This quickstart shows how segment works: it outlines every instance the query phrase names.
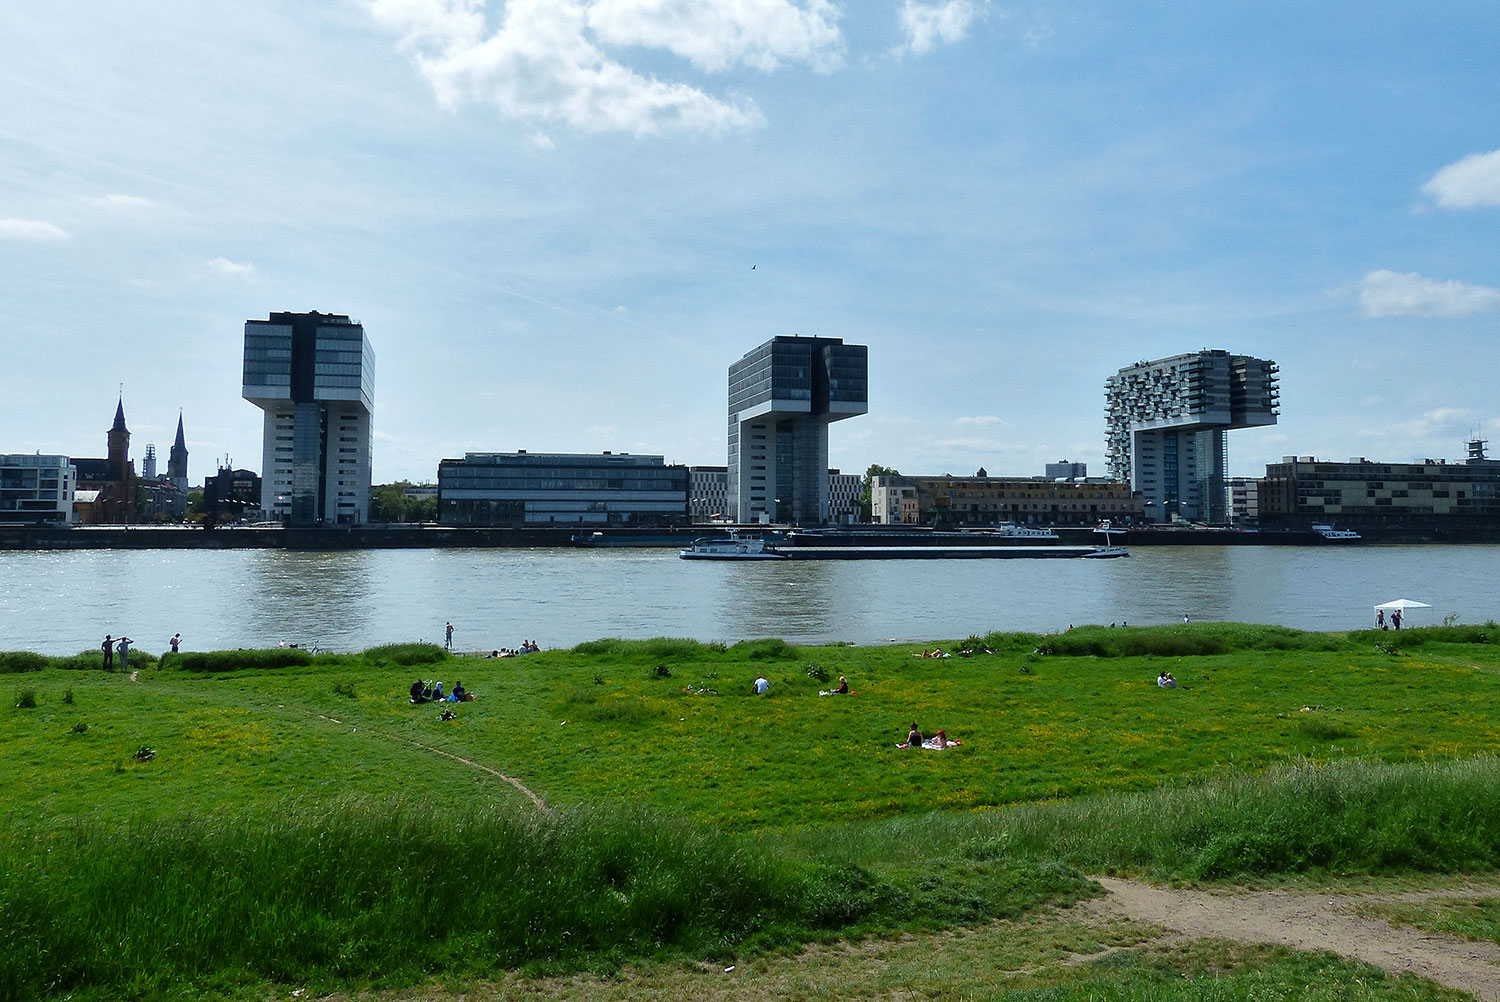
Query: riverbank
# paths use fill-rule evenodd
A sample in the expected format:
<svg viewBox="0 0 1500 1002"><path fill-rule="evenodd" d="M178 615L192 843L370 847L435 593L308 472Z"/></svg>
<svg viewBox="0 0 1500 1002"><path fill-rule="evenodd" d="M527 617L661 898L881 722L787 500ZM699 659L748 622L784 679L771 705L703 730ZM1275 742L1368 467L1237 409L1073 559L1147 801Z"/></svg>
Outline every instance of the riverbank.
<svg viewBox="0 0 1500 1002"><path fill-rule="evenodd" d="M0 987L7 997L214 994L261 998L311 986L317 994L538 971L616 970L623 963L752 965L799 943L988 928L996 918L1052 928L1051 908L1103 892L1082 874L1105 871L1218 882L1314 873L1355 875L1490 870L1500 863L1500 762L1486 756L1500 733L1500 626L1325 634L1230 624L1193 624L1145 629L1082 628L1051 636L1001 633L916 645L807 647L767 639L728 646L679 640L601 641L510 659L455 657L430 644L330 655L274 650L140 658L132 675L100 672L94 651L60 663L37 655L0 655L5 699L0 831ZM1280 984L1371 983L1357 968L1296 964L1276 969ZM411 705L412 679L462 681L475 702ZM962 742L942 752L897 749L911 721ZM1258 983L1261 960L1226 954L1219 974ZM1109 971L1161 998L1150 969L1122 963ZM1080 970L1079 992L1102 990L1101 971ZM1175 690L1155 684L1163 668L1177 676ZM845 676L851 695L826 695Z"/></svg>

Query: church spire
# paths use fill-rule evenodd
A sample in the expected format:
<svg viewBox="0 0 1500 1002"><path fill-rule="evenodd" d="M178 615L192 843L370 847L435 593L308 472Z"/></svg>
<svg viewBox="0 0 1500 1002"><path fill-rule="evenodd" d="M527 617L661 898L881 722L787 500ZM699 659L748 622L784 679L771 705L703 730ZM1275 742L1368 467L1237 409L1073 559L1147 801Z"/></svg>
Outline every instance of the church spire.
<svg viewBox="0 0 1500 1002"><path fill-rule="evenodd" d="M113 426L110 431L117 432L127 432L123 410L123 397L121 396L118 404Z"/></svg>
<svg viewBox="0 0 1500 1002"><path fill-rule="evenodd" d="M173 448L186 451L182 414L180 410L179 415L179 421Z"/></svg>
<svg viewBox="0 0 1500 1002"><path fill-rule="evenodd" d="M180 410L178 426L174 443L170 449L168 463L168 477L178 484L179 488L185 491L187 487L188 450L185 441L182 415Z"/></svg>

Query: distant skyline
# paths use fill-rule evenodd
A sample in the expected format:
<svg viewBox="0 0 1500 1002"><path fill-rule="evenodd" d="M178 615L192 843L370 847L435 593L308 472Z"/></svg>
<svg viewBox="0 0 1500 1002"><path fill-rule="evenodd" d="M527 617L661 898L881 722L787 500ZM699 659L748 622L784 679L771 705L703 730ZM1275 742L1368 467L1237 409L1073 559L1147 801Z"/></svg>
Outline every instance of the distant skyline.
<svg viewBox="0 0 1500 1002"><path fill-rule="evenodd" d="M1500 11L1493 3L1050 4L941 0L736 0L332 0L319 4L174 1L83 5L7 4L0 17L0 451L101 456L121 383L137 469L149 441L164 456L182 412L195 483L224 458L259 469L260 413L239 395L244 322L279 310L344 313L363 324L375 352L374 480L434 480L439 459L473 451L646 452L689 465L725 464L726 367L775 334L822 335L869 346L869 413L830 430L830 465L855 473L876 462L913 474L1034 474L1064 458L1104 472L1104 379L1131 362L1213 347L1273 359L1282 367L1280 423L1231 436L1230 474L1255 475L1284 455L1462 460L1465 439L1500 431L1495 343L1500 307L1500 81L1493 64Z"/></svg>

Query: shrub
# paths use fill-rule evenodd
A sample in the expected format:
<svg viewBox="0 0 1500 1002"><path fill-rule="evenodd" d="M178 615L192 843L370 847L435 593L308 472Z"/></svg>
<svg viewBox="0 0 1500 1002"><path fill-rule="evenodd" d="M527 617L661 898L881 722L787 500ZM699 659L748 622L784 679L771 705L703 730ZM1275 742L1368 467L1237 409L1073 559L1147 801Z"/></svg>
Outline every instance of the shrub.
<svg viewBox="0 0 1500 1002"><path fill-rule="evenodd" d="M266 650L244 650L201 652L186 652L178 655L173 666L192 672L224 672L248 669L276 669L295 666L306 666L313 663L313 656L306 651L295 648L278 648Z"/></svg>
<svg viewBox="0 0 1500 1002"><path fill-rule="evenodd" d="M19 673L35 671L39 671L49 666L52 660L42 655L27 651L17 651L13 652L0 652L0 673Z"/></svg>
<svg viewBox="0 0 1500 1002"><path fill-rule="evenodd" d="M15 705L18 708L35 708L37 705L36 693L35 689L28 688L19 690L17 696L17 701Z"/></svg>
<svg viewBox="0 0 1500 1002"><path fill-rule="evenodd" d="M400 643L379 646L362 651L361 658L368 664L380 666L388 665L409 666L431 664L448 660L452 657L441 645L421 643Z"/></svg>
<svg viewBox="0 0 1500 1002"><path fill-rule="evenodd" d="M734 645L728 649L731 655L752 660L792 660L798 657L796 648L785 641L776 637L756 640L743 641Z"/></svg>
<svg viewBox="0 0 1500 1002"><path fill-rule="evenodd" d="M829 670L825 667L814 664L809 664L806 669L805 672L808 677L821 682L825 682L829 681L831 676Z"/></svg>

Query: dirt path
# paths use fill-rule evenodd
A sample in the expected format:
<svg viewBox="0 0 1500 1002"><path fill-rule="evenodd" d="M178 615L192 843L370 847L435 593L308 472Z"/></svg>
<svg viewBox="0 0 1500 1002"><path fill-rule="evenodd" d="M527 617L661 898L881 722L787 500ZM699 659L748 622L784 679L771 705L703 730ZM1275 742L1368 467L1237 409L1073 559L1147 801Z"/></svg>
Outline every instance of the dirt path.
<svg viewBox="0 0 1500 1002"><path fill-rule="evenodd" d="M1393 973L1410 973L1471 994L1488 1002L1500 1002L1500 945L1466 940L1388 923L1354 913L1355 907L1364 902L1476 896L1500 893L1498 888L1463 888L1392 895L1355 895L1270 891L1212 893L1203 891L1163 888L1115 878L1094 877L1110 894L1089 904L1094 914L1123 916L1172 929L1190 938L1213 937L1248 943L1276 944L1302 950L1320 950L1363 961Z"/></svg>
<svg viewBox="0 0 1500 1002"><path fill-rule="evenodd" d="M551 815L551 810L543 800L520 781L486 765L410 738L366 726L364 732L390 740L403 741L428 752L446 757L494 776L511 785L528 798L538 810ZM315 714L321 719L338 724L344 724L341 720L321 714Z"/></svg>

